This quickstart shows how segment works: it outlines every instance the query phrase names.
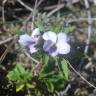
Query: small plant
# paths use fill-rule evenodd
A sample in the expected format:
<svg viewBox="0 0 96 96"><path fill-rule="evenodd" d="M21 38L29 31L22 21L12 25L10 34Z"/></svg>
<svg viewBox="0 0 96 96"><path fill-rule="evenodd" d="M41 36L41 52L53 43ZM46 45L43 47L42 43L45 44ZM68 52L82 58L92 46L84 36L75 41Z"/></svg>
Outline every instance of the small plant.
<svg viewBox="0 0 96 96"><path fill-rule="evenodd" d="M25 33L26 34L21 35L18 41L21 47L25 49L27 50L25 51L29 54L30 58L32 55L32 59L34 62L33 66L31 69L27 69L30 71L25 70L25 68L19 64L17 64L13 70L9 72L7 76L10 79L8 80L16 81L16 90L17 92L22 90L27 89L26 91L27 91L31 94L35 96L47 96L48 94L56 92L56 90L58 90L64 87L65 83L69 78L69 73L67 61L63 58L63 55L65 55L69 53L70 51L70 46L67 41L68 41L67 36L62 30L61 30L63 26L60 25L59 27L54 25L52 29L51 27L51 32L50 30L46 32L42 32L40 31L44 31L41 27L34 29L30 35ZM39 23L38 22L34 22L38 25ZM70 28L71 31L74 29ZM40 23L42 21L41 19ZM37 59L34 59L35 58Z"/></svg>
<svg viewBox="0 0 96 96"><path fill-rule="evenodd" d="M24 68L22 68L24 67L19 64L17 64L13 70L9 72L7 76L9 80L15 81L16 83L16 92L17 92L24 89L25 88L31 88L35 87L31 84L29 82L31 78L32 73L31 75L27 70L26 72Z"/></svg>
<svg viewBox="0 0 96 96"><path fill-rule="evenodd" d="M13 70L9 72L7 76L9 80L14 81L15 81L16 85L16 92L22 91L27 93L29 93L25 91L30 91L30 94L32 91L32 95L35 94L35 95L38 94L41 96L46 95L46 94L56 92L54 91L61 89L59 88L63 88L66 80L68 80L69 74L68 66L66 61L65 59L61 60L58 57L58 61L56 58L55 60L49 59L49 56L45 56L43 59L44 66L43 64L42 67L39 72L40 73L35 73L39 70L34 69L36 68L36 66L31 70L35 70L33 72L29 72L24 69L23 66L22 66L19 64L17 64Z"/></svg>

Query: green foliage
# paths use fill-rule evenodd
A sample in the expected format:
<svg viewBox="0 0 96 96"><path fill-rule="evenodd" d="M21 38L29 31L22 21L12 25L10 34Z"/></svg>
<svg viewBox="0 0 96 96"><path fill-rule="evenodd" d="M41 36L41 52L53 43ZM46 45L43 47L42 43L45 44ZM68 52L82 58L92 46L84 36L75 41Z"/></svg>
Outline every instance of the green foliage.
<svg viewBox="0 0 96 96"><path fill-rule="evenodd" d="M35 20L34 25L40 29L40 30L45 32L48 31L59 32L63 32L67 33L74 32L75 28L75 26L69 25L66 26L65 21L65 17L63 16L58 15L56 16L48 17L46 13L40 14L39 12Z"/></svg>
<svg viewBox="0 0 96 96"><path fill-rule="evenodd" d="M61 62L61 66L64 76L64 77L67 81L68 79L69 74L68 65L65 59L64 58Z"/></svg>
<svg viewBox="0 0 96 96"><path fill-rule="evenodd" d="M54 92L54 91L64 87L65 80L68 80L69 72L67 63L65 59L60 62L59 63L60 60L56 58L55 61L53 58L47 59L50 57L45 57L45 61L46 61L48 62L44 64L41 71L39 75L39 80L43 81L45 85L46 85L49 92Z"/></svg>
<svg viewBox="0 0 96 96"><path fill-rule="evenodd" d="M16 84L16 90L17 92L23 89L24 87L33 88L34 86L28 83L28 80L32 79L31 78L31 74L29 72L25 71L25 69L19 64L18 63L12 71L9 71L8 76L7 74L8 79L13 81L17 81Z"/></svg>
<svg viewBox="0 0 96 96"><path fill-rule="evenodd" d="M75 32L73 31L77 28L74 26L69 26L71 25L64 27L63 26L63 30L62 28L63 32L68 33Z"/></svg>
<svg viewBox="0 0 96 96"><path fill-rule="evenodd" d="M62 59L58 57L59 58L52 58L50 57L46 54L44 54L42 58L42 68L41 68L38 76L35 76L33 73L35 72L31 73L29 72L24 69L24 67L19 64L18 63L12 71L9 71L8 76L7 74L8 79L16 82L16 90L17 92L24 89L25 88L26 88L34 92L34 94L42 94L39 96L43 96L44 95L43 92L47 90L50 93L56 92L55 91L60 89L64 87L66 79L67 80L68 80L69 72L67 63L65 59L60 60ZM37 68L36 72L38 70ZM30 80L30 84L29 82Z"/></svg>

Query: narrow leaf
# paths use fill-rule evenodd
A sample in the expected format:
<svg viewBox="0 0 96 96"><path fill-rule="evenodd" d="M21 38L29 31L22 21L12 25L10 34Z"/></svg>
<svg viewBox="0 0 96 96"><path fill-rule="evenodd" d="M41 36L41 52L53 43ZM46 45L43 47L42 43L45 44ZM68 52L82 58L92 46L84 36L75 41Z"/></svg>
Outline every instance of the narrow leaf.
<svg viewBox="0 0 96 96"><path fill-rule="evenodd" d="M63 73L65 78L64 79L68 80L69 73L68 66L68 65L65 59L64 58L61 62L61 65Z"/></svg>

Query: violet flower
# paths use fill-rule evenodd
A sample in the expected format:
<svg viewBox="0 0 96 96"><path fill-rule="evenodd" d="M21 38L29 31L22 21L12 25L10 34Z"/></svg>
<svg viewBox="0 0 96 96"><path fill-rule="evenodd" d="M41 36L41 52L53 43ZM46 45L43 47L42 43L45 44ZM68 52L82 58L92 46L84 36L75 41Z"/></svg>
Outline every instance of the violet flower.
<svg viewBox="0 0 96 96"><path fill-rule="evenodd" d="M49 31L50 32L45 32L42 37L45 41L43 47L44 51L49 53L49 55L53 56L53 57L58 55L59 54L66 54L70 52L70 46L67 42L67 37L65 33L61 33L63 32L57 34L53 32Z"/></svg>
<svg viewBox="0 0 96 96"><path fill-rule="evenodd" d="M30 36L27 34L21 35L19 40L18 41L21 46L27 47L31 50L30 51L31 54L37 52L39 50L35 47L38 43L38 42L40 34L39 28L35 28L37 29L34 29L31 36Z"/></svg>

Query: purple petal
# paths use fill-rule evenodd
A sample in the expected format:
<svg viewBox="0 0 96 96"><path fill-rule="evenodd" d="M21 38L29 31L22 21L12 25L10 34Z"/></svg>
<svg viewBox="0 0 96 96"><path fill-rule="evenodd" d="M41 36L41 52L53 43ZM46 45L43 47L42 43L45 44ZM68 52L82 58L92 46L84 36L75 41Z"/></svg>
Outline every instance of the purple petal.
<svg viewBox="0 0 96 96"><path fill-rule="evenodd" d="M58 50L55 51L51 53L48 54L52 56L53 57L54 57L58 55Z"/></svg>
<svg viewBox="0 0 96 96"><path fill-rule="evenodd" d="M48 40L46 42L45 40L43 47L44 51L49 53L49 55L51 55L53 57L57 55L58 55L57 49L55 45L52 41Z"/></svg>
<svg viewBox="0 0 96 96"><path fill-rule="evenodd" d="M31 55L32 54L38 51L33 45L31 45L29 46L30 50Z"/></svg>
<svg viewBox="0 0 96 96"><path fill-rule="evenodd" d="M56 33L49 31L47 32L45 32L42 37L44 40L50 40L54 43L56 43L57 37Z"/></svg>
<svg viewBox="0 0 96 96"><path fill-rule="evenodd" d="M51 40L48 40L44 42L43 48L45 52L48 52L51 47L52 45L53 47L53 44Z"/></svg>
<svg viewBox="0 0 96 96"><path fill-rule="evenodd" d="M58 54L58 50L57 50L56 46L52 46L49 50L48 52L50 56L51 55L53 57L57 56Z"/></svg>
<svg viewBox="0 0 96 96"><path fill-rule="evenodd" d="M51 47L50 48L48 51L49 53L50 54L56 51L57 49L58 48L54 45Z"/></svg>
<svg viewBox="0 0 96 96"><path fill-rule="evenodd" d="M28 46L30 44L36 43L34 42L34 38L33 40L29 35L25 34L23 35L21 35L19 40L18 41L21 46Z"/></svg>

